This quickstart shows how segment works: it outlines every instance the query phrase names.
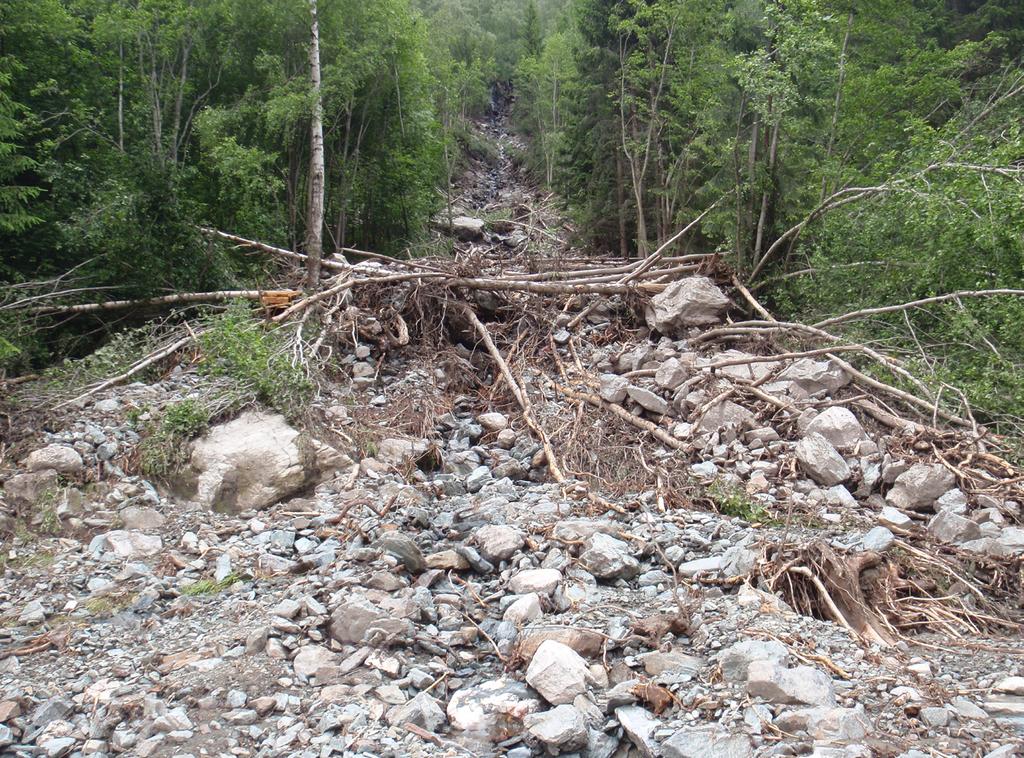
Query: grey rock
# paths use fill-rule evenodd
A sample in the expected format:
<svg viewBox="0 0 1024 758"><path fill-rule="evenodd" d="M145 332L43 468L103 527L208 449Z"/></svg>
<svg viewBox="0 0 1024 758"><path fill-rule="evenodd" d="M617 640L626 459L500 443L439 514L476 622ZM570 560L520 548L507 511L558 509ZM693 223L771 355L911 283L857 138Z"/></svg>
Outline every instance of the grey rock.
<svg viewBox="0 0 1024 758"><path fill-rule="evenodd" d="M747 691L751 696L760 697L770 702L784 704L825 705L835 705L834 685L829 677L817 669L806 666L799 666L792 669L784 668L778 661L753 661L748 668Z"/></svg>
<svg viewBox="0 0 1024 758"><path fill-rule="evenodd" d="M719 663L723 676L728 681L738 682L747 680L748 670L751 664L757 661L764 661L782 664L788 657L790 651L782 644L773 640L766 641L756 640L743 640L732 645L720 654Z"/></svg>
<svg viewBox="0 0 1024 758"><path fill-rule="evenodd" d="M690 378L691 373L677 358L672 358L661 364L656 373L654 379L656 384L662 389L670 391L674 391L688 379Z"/></svg>
<svg viewBox="0 0 1024 758"><path fill-rule="evenodd" d="M716 404L707 410L700 420L696 427L697 432L714 432L727 429L738 430L752 426L755 420L754 414L747 409L733 402L727 400Z"/></svg>
<svg viewBox="0 0 1024 758"><path fill-rule="evenodd" d="M521 596L506 609L503 615L503 620L516 624L524 624L542 617L543 612L539 596L535 593L531 592Z"/></svg>
<svg viewBox="0 0 1024 758"><path fill-rule="evenodd" d="M62 737L47 740L40 745L44 755L48 758L61 758L69 754L76 744L76 739L72 737Z"/></svg>
<svg viewBox="0 0 1024 758"><path fill-rule="evenodd" d="M685 728L676 732L661 744L660 749L663 758L751 758L753 754L750 738L744 734L731 733L719 727Z"/></svg>
<svg viewBox="0 0 1024 758"><path fill-rule="evenodd" d="M562 580L562 573L555 569L528 569L519 572L510 578L509 587L514 594L520 595L532 592L545 596L550 596Z"/></svg>
<svg viewBox="0 0 1024 758"><path fill-rule="evenodd" d="M656 729L660 727L661 721L655 718L643 707L631 705L617 707L614 712L626 735L644 758L655 758L658 754L658 747L653 736Z"/></svg>
<svg viewBox="0 0 1024 758"><path fill-rule="evenodd" d="M834 406L825 410L813 419L807 428L807 432L819 434L839 450L848 450L853 448L866 437L864 430L855 415L848 409L842 406Z"/></svg>
<svg viewBox="0 0 1024 758"><path fill-rule="evenodd" d="M903 510L920 510L932 507L939 497L955 486L955 475L941 464L915 464L896 478L892 488L886 496L887 502L894 507Z"/></svg>
<svg viewBox="0 0 1024 758"><path fill-rule="evenodd" d="M527 669L525 677L528 684L540 693L543 698L553 705L571 703L575 697L586 692L586 684L589 677L586 661L573 649L559 642L552 640L545 640L537 649Z"/></svg>
<svg viewBox="0 0 1024 758"><path fill-rule="evenodd" d="M405 619L395 618L364 596L356 594L351 594L344 598L336 607L332 613L328 629L332 638L341 643L362 643L368 632L375 629L380 629L389 634L411 633L411 624Z"/></svg>
<svg viewBox="0 0 1024 758"><path fill-rule="evenodd" d="M826 486L831 486L843 483L850 478L851 472L845 460L825 438L818 434L810 433L798 442L795 448L796 457L803 470L817 483Z"/></svg>
<svg viewBox="0 0 1024 758"><path fill-rule="evenodd" d="M861 547L867 551L884 552L893 544L895 537L889 529L883 526L879 526L873 528L863 535L860 541Z"/></svg>
<svg viewBox="0 0 1024 758"><path fill-rule="evenodd" d="M486 432L499 432L505 429L509 426L509 418L504 414L496 412L488 412L477 416L477 421Z"/></svg>
<svg viewBox="0 0 1024 758"><path fill-rule="evenodd" d="M587 721L583 714L571 704L561 704L550 710L529 715L525 718L524 723L530 735L548 747L564 753L586 746L588 739L588 728Z"/></svg>
<svg viewBox="0 0 1024 758"><path fill-rule="evenodd" d="M54 469L18 474L11 477L5 482L4 491L8 503L13 506L20 507L33 507L46 497L56 493L59 485L58 474Z"/></svg>
<svg viewBox="0 0 1024 758"><path fill-rule="evenodd" d="M625 378L616 374L606 373L600 376L599 396L605 401L611 403L622 403L627 396L627 390L630 385L629 381Z"/></svg>
<svg viewBox="0 0 1024 758"><path fill-rule="evenodd" d="M463 241L476 241L482 239L485 226L485 221L478 218L463 216L457 216L451 220L450 229L451 233L457 238Z"/></svg>
<svg viewBox="0 0 1024 758"><path fill-rule="evenodd" d="M639 405L646 410L652 413L660 415L668 415L670 410L668 403L661 397L655 393L647 389L633 385L629 385L627 389L628 396Z"/></svg>
<svg viewBox="0 0 1024 758"><path fill-rule="evenodd" d="M49 470L54 470L61 474L74 475L81 473L84 469L84 464L81 456L73 447L57 444L52 444L34 451L27 456L25 464L29 471L34 472Z"/></svg>
<svg viewBox="0 0 1024 758"><path fill-rule="evenodd" d="M26 604L18 618L20 624L37 625L43 623L46 618L46 613L40 600L33 600Z"/></svg>
<svg viewBox="0 0 1024 758"><path fill-rule="evenodd" d="M587 540L579 557L582 564L587 571L599 579L633 578L639 571L639 562L632 556L630 546L622 541L603 533L596 533Z"/></svg>
<svg viewBox="0 0 1024 758"><path fill-rule="evenodd" d="M881 524L888 527L902 530L906 530L911 527L913 523L913 519L901 511L891 506L885 506L881 509L878 520Z"/></svg>
<svg viewBox="0 0 1024 758"><path fill-rule="evenodd" d="M791 382L809 394L814 394L822 391L833 394L851 381L851 377L841 368L830 360L818 361L811 358L804 358L792 362L778 375L777 380L781 382Z"/></svg>
<svg viewBox="0 0 1024 758"><path fill-rule="evenodd" d="M685 577L690 578L702 573L716 573L721 571L723 563L723 557L722 555L696 559L681 563L677 568L679 574Z"/></svg>
<svg viewBox="0 0 1024 758"><path fill-rule="evenodd" d="M689 277L672 283L663 291L653 297L645 315L648 327L668 336L680 335L687 327L711 325L720 322L731 301L708 277Z"/></svg>
<svg viewBox="0 0 1024 758"><path fill-rule="evenodd" d="M529 690L525 684L509 679L501 678L479 684L458 689L452 697L447 707L447 714L452 726L456 729L477 734L492 740L506 739L507 735L522 732L522 720L529 714L541 709L541 700Z"/></svg>
<svg viewBox="0 0 1024 758"><path fill-rule="evenodd" d="M114 530L102 535L104 547L111 551L119 558L126 560L132 560L157 554L162 548L162 539L155 535L148 535L138 531Z"/></svg>
<svg viewBox="0 0 1024 758"><path fill-rule="evenodd" d="M308 680L314 677L320 669L334 665L338 660L339 656L321 645L308 645L301 648L298 653L292 661L293 667L297 676L304 680Z"/></svg>
<svg viewBox="0 0 1024 758"><path fill-rule="evenodd" d="M158 511L151 508L130 506L120 511L119 516L124 529L129 530L150 531L159 529L166 523L166 518Z"/></svg>
<svg viewBox="0 0 1024 758"><path fill-rule="evenodd" d="M407 535L396 531L385 532L377 543L377 547L400 560L407 570L413 573L422 573L426 567L423 553L413 539Z"/></svg>
<svg viewBox="0 0 1024 758"><path fill-rule="evenodd" d="M394 726L401 726L407 724L412 724L433 732L439 731L447 721L445 713L440 706L437 700L427 693L421 692L406 703L391 709L386 716L388 723Z"/></svg>
<svg viewBox="0 0 1024 758"><path fill-rule="evenodd" d="M862 739L872 732L873 727L871 722L867 717L861 704L851 708L830 707L825 706L787 710L775 718L774 723L780 728L790 733L804 732L814 739L819 740L851 742Z"/></svg>
<svg viewBox="0 0 1024 758"><path fill-rule="evenodd" d="M508 526L498 525L487 525L475 530L473 538L483 556L490 561L497 563L511 558L525 543L525 536L517 529Z"/></svg>
<svg viewBox="0 0 1024 758"><path fill-rule="evenodd" d="M929 535L940 542L949 543L958 543L977 539L981 537L981 531L978 524L949 510L942 510L929 521L927 528Z"/></svg>

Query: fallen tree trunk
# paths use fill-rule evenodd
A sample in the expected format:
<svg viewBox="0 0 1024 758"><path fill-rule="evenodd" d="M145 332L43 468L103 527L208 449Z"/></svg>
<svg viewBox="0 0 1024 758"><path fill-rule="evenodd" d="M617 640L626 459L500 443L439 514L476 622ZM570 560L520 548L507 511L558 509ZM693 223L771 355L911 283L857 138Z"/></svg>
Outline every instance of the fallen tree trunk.
<svg viewBox="0 0 1024 758"><path fill-rule="evenodd" d="M282 300L294 298L302 293L292 290L225 290L223 291L183 293L147 298L119 300L61 306L41 306L25 309L34 314L41 315L66 315L79 314L188 303L222 302L239 299L276 303Z"/></svg>

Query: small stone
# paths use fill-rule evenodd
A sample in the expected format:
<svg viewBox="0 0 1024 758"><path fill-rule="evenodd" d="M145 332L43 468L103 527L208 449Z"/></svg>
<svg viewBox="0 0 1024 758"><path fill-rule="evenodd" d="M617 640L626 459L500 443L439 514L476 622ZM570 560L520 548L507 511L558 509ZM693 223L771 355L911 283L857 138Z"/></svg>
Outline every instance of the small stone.
<svg viewBox="0 0 1024 758"><path fill-rule="evenodd" d="M487 525L476 530L473 537L480 552L487 560L496 563L510 559L525 543L525 537L520 531L511 527L498 525Z"/></svg>
<svg viewBox="0 0 1024 758"><path fill-rule="evenodd" d="M543 613L540 601L539 594L530 592L520 597L507 608L503 615L503 620L519 625L525 624L542 617Z"/></svg>
<svg viewBox="0 0 1024 758"><path fill-rule="evenodd" d="M949 510L942 510L929 521L927 528L929 535L940 542L949 543L958 543L981 538L981 532L978 524Z"/></svg>
<svg viewBox="0 0 1024 758"><path fill-rule="evenodd" d="M53 444L31 452L25 460L25 464L29 471L34 472L46 470L54 470L61 474L72 475L81 473L84 469L84 464L81 456L74 448L57 444Z"/></svg>
<svg viewBox="0 0 1024 758"><path fill-rule="evenodd" d="M887 527L906 531L913 523L913 519L901 511L891 506L884 506L881 510L878 519L881 524Z"/></svg>
<svg viewBox="0 0 1024 758"><path fill-rule="evenodd" d="M509 424L509 418L502 413L494 412L489 412L477 416L477 421L484 430L488 432L499 432L507 428Z"/></svg>
<svg viewBox="0 0 1024 758"><path fill-rule="evenodd" d="M788 649L782 644L773 640L764 641L758 640L745 640L733 644L720 655L719 662L723 676L728 681L740 682L746 680L749 666L756 661L766 661L782 664L789 655Z"/></svg>
<svg viewBox="0 0 1024 758"><path fill-rule="evenodd" d="M427 569L450 570L454 570L458 571L470 569L470 564L464 557L454 550L445 550L427 555L425 559L425 565Z"/></svg>
<svg viewBox="0 0 1024 758"><path fill-rule="evenodd" d="M586 683L589 676L586 661L571 648L553 640L547 640L539 646L530 663L525 676L527 682L546 700L554 705L572 702L575 697L586 692Z"/></svg>
<svg viewBox="0 0 1024 758"><path fill-rule="evenodd" d="M509 588L515 594L520 595L534 592L540 595L550 596L562 580L562 574L556 569L529 569L518 572L509 580Z"/></svg>
<svg viewBox="0 0 1024 758"><path fill-rule="evenodd" d="M817 669L806 666L799 666L792 669L784 668L778 661L753 661L748 668L747 691L751 696L760 697L772 703L816 705L835 705L834 685L829 677Z"/></svg>
<svg viewBox="0 0 1024 758"><path fill-rule="evenodd" d="M949 723L950 715L949 711L943 707L925 707L920 709L919 715L919 719L928 726L934 728L939 728L944 727Z"/></svg>
<svg viewBox="0 0 1024 758"><path fill-rule="evenodd" d="M922 510L932 507L938 498L954 487L956 482L954 474L941 464L915 464L897 477L886 498L890 505L902 510Z"/></svg>
<svg viewBox="0 0 1024 758"><path fill-rule="evenodd" d="M570 752L586 745L588 737L587 721L582 713L571 704L561 704L548 711L527 716L524 722L530 735L542 743L558 752Z"/></svg>
<svg viewBox="0 0 1024 758"><path fill-rule="evenodd" d="M851 472L846 462L826 438L818 434L811 433L805 436L795 447L795 453L798 461L805 472L817 483L826 486L831 486L843 483L850 478Z"/></svg>
<svg viewBox="0 0 1024 758"><path fill-rule="evenodd" d="M660 755L664 758L750 758L753 754L750 738L743 734L732 734L720 727L702 728L685 728L676 732L660 745Z"/></svg>
<svg viewBox="0 0 1024 758"><path fill-rule="evenodd" d="M631 705L617 707L614 712L626 735L644 758L655 758L658 754L658 747L655 742L653 736L655 730L660 727L661 722L655 718L643 707Z"/></svg>
<svg viewBox="0 0 1024 758"><path fill-rule="evenodd" d="M124 530L148 531L155 531L164 526L166 519L159 511L151 508L130 506L122 510L119 514Z"/></svg>
<svg viewBox="0 0 1024 758"><path fill-rule="evenodd" d="M600 579L633 578L639 571L639 562L632 556L630 546L622 541L603 533L596 533L587 540L579 557L584 568L591 574Z"/></svg>
<svg viewBox="0 0 1024 758"><path fill-rule="evenodd" d="M71 737L61 737L47 740L40 746L47 758L60 758L69 754L76 743L75 739Z"/></svg>
<svg viewBox="0 0 1024 758"><path fill-rule="evenodd" d="M391 709L387 714L387 722L394 726L402 726L406 724L412 724L423 728L431 732L437 732L443 727L447 720L444 712L434 697L422 691L406 703Z"/></svg>

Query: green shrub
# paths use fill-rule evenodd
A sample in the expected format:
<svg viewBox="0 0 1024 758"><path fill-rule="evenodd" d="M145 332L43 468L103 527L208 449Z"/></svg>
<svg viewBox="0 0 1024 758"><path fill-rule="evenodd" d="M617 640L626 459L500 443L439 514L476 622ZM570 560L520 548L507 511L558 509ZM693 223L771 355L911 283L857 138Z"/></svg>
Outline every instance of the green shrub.
<svg viewBox="0 0 1024 758"><path fill-rule="evenodd" d="M189 452L188 442L202 433L209 425L211 414L207 407L198 399L190 398L168 406L159 418L147 426L140 448L140 468L146 476L159 479L166 479L181 469L188 462Z"/></svg>
<svg viewBox="0 0 1024 758"><path fill-rule="evenodd" d="M742 519L751 523L764 523L770 520L772 516L765 506L751 499L749 495L740 487L716 480L707 487L706 493L715 505L721 514Z"/></svg>
<svg viewBox="0 0 1024 758"><path fill-rule="evenodd" d="M247 303L234 303L224 312L207 321L208 328L200 337L202 356L198 365L199 372L206 377L227 379L234 385L233 391L252 393L255 400L291 419L298 417L313 393L314 385L303 369L292 364L285 341L282 336L257 319Z"/></svg>

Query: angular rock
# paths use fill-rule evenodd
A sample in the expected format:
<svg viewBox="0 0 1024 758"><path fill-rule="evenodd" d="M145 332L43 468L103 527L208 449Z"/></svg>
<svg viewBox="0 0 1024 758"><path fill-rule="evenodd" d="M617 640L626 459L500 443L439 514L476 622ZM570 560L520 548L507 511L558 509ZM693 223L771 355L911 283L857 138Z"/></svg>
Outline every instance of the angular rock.
<svg viewBox="0 0 1024 758"><path fill-rule="evenodd" d="M867 717L861 704L852 708L830 707L825 706L788 710L777 716L773 723L788 733L806 732L812 739L848 742L859 741L872 732L872 723Z"/></svg>
<svg viewBox="0 0 1024 758"><path fill-rule="evenodd" d="M309 679L316 676L318 669L334 665L338 660L338 655L320 645L308 645L301 648L298 653L292 661L293 667L297 675L305 679Z"/></svg>
<svg viewBox="0 0 1024 758"><path fill-rule="evenodd" d="M632 556L630 546L622 541L603 533L596 533L585 543L579 558L584 568L591 574L600 579L633 578L639 571L639 562Z"/></svg>
<svg viewBox="0 0 1024 758"><path fill-rule="evenodd" d="M677 358L672 358L662 363L658 369L654 378L655 382L660 388L670 391L674 391L688 379L690 378L691 373Z"/></svg>
<svg viewBox="0 0 1024 758"><path fill-rule="evenodd" d="M912 466L897 477L893 486L886 496L887 502L896 508L904 510L919 510L931 508L939 497L955 486L955 475L941 464L918 464Z"/></svg>
<svg viewBox="0 0 1024 758"><path fill-rule="evenodd" d="M881 509L878 520L881 524L887 527L902 530L906 530L913 524L913 520L903 512L890 506L885 506Z"/></svg>
<svg viewBox="0 0 1024 758"><path fill-rule="evenodd" d="M732 645L720 654L719 661L723 676L728 681L746 681L749 667L757 661L764 661L781 664L785 661L789 654L788 650L782 643L772 640L765 641L759 640L743 640Z"/></svg>
<svg viewBox="0 0 1024 758"><path fill-rule="evenodd" d="M387 465L402 468L412 465L429 450L429 443L425 440L416 440L396 438L385 438L378 443L374 458Z"/></svg>
<svg viewBox="0 0 1024 758"><path fill-rule="evenodd" d="M726 400L712 406L701 418L696 427L697 432L714 432L726 429L742 429L752 425L755 419L754 413L733 402Z"/></svg>
<svg viewBox="0 0 1024 758"><path fill-rule="evenodd" d="M835 692L832 680L818 669L806 666L800 666L790 669L784 668L778 661L753 661L748 668L748 676L746 688L749 695L762 698L772 703L812 705L835 705Z"/></svg>
<svg viewBox="0 0 1024 758"><path fill-rule="evenodd" d="M851 381L851 377L841 368L829 360L817 361L811 358L803 358L790 363L777 377L778 382L791 382L809 394L814 394L822 391L833 394Z"/></svg>
<svg viewBox="0 0 1024 758"><path fill-rule="evenodd" d="M231 512L265 508L297 492L317 479L322 474L316 445L305 439L279 415L247 411L234 420L216 426L193 444L190 470L184 473L175 483L179 489L190 491L194 488L196 501L216 510Z"/></svg>
<svg viewBox="0 0 1024 758"><path fill-rule="evenodd" d="M539 596L535 593L529 593L520 597L507 608L503 615L503 620L511 622L519 625L524 624L542 617L543 613Z"/></svg>
<svg viewBox="0 0 1024 758"><path fill-rule="evenodd" d="M851 476L851 472L845 460L827 440L819 434L810 433L800 440L795 447L795 455L803 470L817 483L826 486L838 485L848 480Z"/></svg>
<svg viewBox="0 0 1024 758"><path fill-rule="evenodd" d="M379 629L388 635L412 634L411 624L407 619L394 617L365 596L353 594L343 599L332 613L328 629L332 638L341 643L362 643L368 632Z"/></svg>
<svg viewBox="0 0 1024 758"><path fill-rule="evenodd" d="M614 712L626 735L644 758L654 758L659 755L658 748L653 736L655 730L660 726L661 722L652 716L648 710L640 706L629 705L616 708Z"/></svg>
<svg viewBox="0 0 1024 758"><path fill-rule="evenodd" d="M436 732L444 726L447 720L445 713L440 706L437 700L427 693L420 692L405 704L393 708L387 713L386 720L390 725L397 726L412 724L432 732Z"/></svg>
<svg viewBox="0 0 1024 758"><path fill-rule="evenodd" d="M518 530L509 526L497 525L486 525L476 530L473 538L481 554L488 560L495 563L499 563L512 557L525 543L525 536Z"/></svg>
<svg viewBox="0 0 1024 758"><path fill-rule="evenodd" d="M745 734L731 733L719 727L704 727L700 728L684 728L674 733L660 745L660 755L664 758L750 758L754 755L750 740Z"/></svg>
<svg viewBox="0 0 1024 758"><path fill-rule="evenodd" d="M663 652L659 651L648 652L637 657L643 662L645 672L650 676L654 677L667 672L676 675L695 676L703 667L706 663L705 659L676 651Z"/></svg>
<svg viewBox="0 0 1024 758"><path fill-rule="evenodd" d="M453 235L457 238L463 241L476 241L483 238L483 232L486 224L484 220L476 218L464 216L457 216L451 220L450 230Z"/></svg>
<svg viewBox="0 0 1024 758"><path fill-rule="evenodd" d="M84 464L81 456L73 447L57 444L52 444L34 451L27 456L25 464L29 471L34 472L49 470L53 470L66 475L75 475L83 472Z"/></svg>
<svg viewBox="0 0 1024 758"><path fill-rule="evenodd" d="M525 677L528 684L538 691L545 700L554 705L572 702L575 697L585 693L588 674L586 661L570 647L553 640L547 640L538 647L527 669Z"/></svg>
<svg viewBox="0 0 1024 758"><path fill-rule="evenodd" d="M523 720L526 716L539 710L542 706L541 700L522 683L506 678L501 678L477 685L458 689L451 698L447 707L447 715L454 728L479 735L495 742L504 740L521 734L523 730Z"/></svg>
<svg viewBox="0 0 1024 758"><path fill-rule="evenodd" d="M525 661L531 661L539 647L546 641L553 640L561 643L587 658L595 658L601 655L606 639L605 635L585 627L535 624L524 629L521 634L517 648L517 656Z"/></svg>
<svg viewBox="0 0 1024 758"><path fill-rule="evenodd" d="M864 430L857 418L850 410L842 406L834 406L827 409L815 417L807 427L807 432L819 434L827 440L836 448L840 450L851 450L860 442L866 438Z"/></svg>
<svg viewBox="0 0 1024 758"><path fill-rule="evenodd" d="M4 491L7 502L12 506L19 507L33 507L46 497L56 492L59 486L58 473L53 469L20 474L11 477L5 482Z"/></svg>
<svg viewBox="0 0 1024 758"><path fill-rule="evenodd" d="M477 416L477 421L486 432L499 432L507 428L509 424L509 418L504 414L496 412L488 412Z"/></svg>
<svg viewBox="0 0 1024 758"><path fill-rule="evenodd" d="M562 580L562 574L556 569L528 569L519 572L511 577L509 581L509 588L515 594L519 595L535 592L541 595L548 596L552 594Z"/></svg>
<svg viewBox="0 0 1024 758"><path fill-rule="evenodd" d="M949 543L959 543L981 538L981 531L979 525L973 521L948 510L942 510L929 521L927 528L929 535L940 542Z"/></svg>
<svg viewBox="0 0 1024 758"><path fill-rule="evenodd" d="M382 535L375 545L381 549L400 560L407 570L412 573L421 573L427 568L422 552L414 540L409 536L397 531L389 531Z"/></svg>
<svg viewBox="0 0 1024 758"><path fill-rule="evenodd" d="M681 336L686 327L710 325L718 323L731 303L728 297L707 277L690 277L672 283L664 290L653 297L645 315L649 327L667 336Z"/></svg>
<svg viewBox="0 0 1024 758"><path fill-rule="evenodd" d="M162 549L162 541L160 537L155 535L148 535L138 531L115 530L104 534L104 540L106 548L114 552L119 558L128 560L155 555Z"/></svg>
<svg viewBox="0 0 1024 758"><path fill-rule="evenodd" d="M630 398L643 408L649 412L661 415L667 415L670 410L668 403L661 397L655 393L644 388L633 385L629 385L627 389L627 393Z"/></svg>
<svg viewBox="0 0 1024 758"><path fill-rule="evenodd" d="M883 552L891 546L895 539L893 533L886 527L880 526L870 529L860 540L861 547L866 551Z"/></svg>
<svg viewBox="0 0 1024 758"><path fill-rule="evenodd" d="M621 403L625 400L630 383L627 379L616 374L606 373L600 376L599 396L605 401L611 403Z"/></svg>
<svg viewBox="0 0 1024 758"><path fill-rule="evenodd" d="M159 529L165 524L166 519L160 512L150 508L130 506L120 511L119 516L125 530L154 531Z"/></svg>
<svg viewBox="0 0 1024 758"><path fill-rule="evenodd" d="M568 752L586 746L588 738L588 724L583 714L571 704L561 704L550 710L527 716L524 722L530 735L549 748L559 752Z"/></svg>

